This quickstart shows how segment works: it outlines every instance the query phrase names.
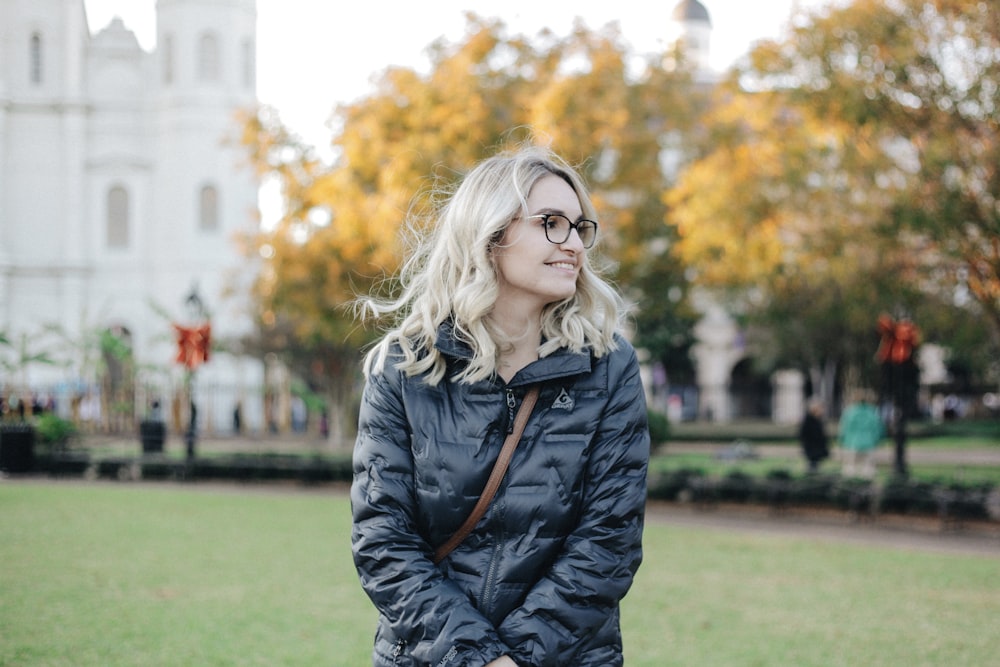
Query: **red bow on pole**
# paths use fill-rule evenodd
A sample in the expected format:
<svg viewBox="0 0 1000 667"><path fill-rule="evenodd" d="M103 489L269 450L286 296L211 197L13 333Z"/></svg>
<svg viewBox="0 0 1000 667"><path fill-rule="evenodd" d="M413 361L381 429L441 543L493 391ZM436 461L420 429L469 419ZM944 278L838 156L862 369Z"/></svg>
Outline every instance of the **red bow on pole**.
<svg viewBox="0 0 1000 667"><path fill-rule="evenodd" d="M895 321L887 315L881 315L878 320L877 328L881 336L881 341L875 357L879 363L889 362L900 365L910 359L913 349L919 343L919 330L913 323L908 320Z"/></svg>
<svg viewBox="0 0 1000 667"><path fill-rule="evenodd" d="M206 323L195 327L184 327L176 324L172 324L175 331L178 350L175 360L191 370L195 369L203 363L208 362L209 356L211 329L210 324Z"/></svg>

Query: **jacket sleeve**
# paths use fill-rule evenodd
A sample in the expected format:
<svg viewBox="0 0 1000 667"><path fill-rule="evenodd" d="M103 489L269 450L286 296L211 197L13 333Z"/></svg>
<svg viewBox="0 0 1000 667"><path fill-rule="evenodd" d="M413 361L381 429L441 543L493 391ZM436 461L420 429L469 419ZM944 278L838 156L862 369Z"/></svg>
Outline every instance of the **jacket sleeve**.
<svg viewBox="0 0 1000 667"><path fill-rule="evenodd" d="M362 586L393 634L398 648L419 664L450 666L482 666L508 652L491 623L472 607L468 599L432 562L432 548L417 530L413 467L408 423L401 387L402 375L388 364L382 374L369 378L364 391L359 420L359 430L353 456L353 481L351 491L353 556Z"/></svg>
<svg viewBox="0 0 1000 667"><path fill-rule="evenodd" d="M644 394L634 350L626 344L627 349L618 351L626 358L625 363L609 364L609 398L596 433L587 465L587 483L578 525L568 537L561 554L544 577L529 592L524 603L504 620L499 629L501 637L512 649L511 656L518 665L539 667L575 664L574 657L582 646L609 622L617 622L618 605L629 589L642 558L641 542L646 494L646 476L650 443Z"/></svg>

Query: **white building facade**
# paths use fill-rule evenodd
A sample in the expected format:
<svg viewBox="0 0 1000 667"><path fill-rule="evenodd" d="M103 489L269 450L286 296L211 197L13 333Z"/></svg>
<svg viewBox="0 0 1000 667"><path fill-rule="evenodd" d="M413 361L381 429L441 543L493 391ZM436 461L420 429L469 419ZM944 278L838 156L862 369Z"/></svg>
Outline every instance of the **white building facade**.
<svg viewBox="0 0 1000 667"><path fill-rule="evenodd" d="M254 0L157 0L157 48L146 53L118 18L94 35L89 33L83 0L0 0L0 329L10 340L25 340L66 361L61 366L27 365L17 377L0 377L0 383L25 385L53 393L62 412L83 393L101 393L88 374L87 353L51 352L56 341L48 331L57 326L61 338L80 345L97 332L114 331L128 341L140 390L134 399L137 417L154 397L170 407L179 398L183 369L175 362L171 323L191 324L184 302L195 292L209 313L215 339L225 347L196 372L196 397L200 425L211 430L231 428L233 408L240 402L245 425L258 429L262 418L263 365L240 351L237 342L253 332L248 287L256 271L241 253L239 238L258 229L258 184L240 149L237 113L255 105L256 8Z"/></svg>

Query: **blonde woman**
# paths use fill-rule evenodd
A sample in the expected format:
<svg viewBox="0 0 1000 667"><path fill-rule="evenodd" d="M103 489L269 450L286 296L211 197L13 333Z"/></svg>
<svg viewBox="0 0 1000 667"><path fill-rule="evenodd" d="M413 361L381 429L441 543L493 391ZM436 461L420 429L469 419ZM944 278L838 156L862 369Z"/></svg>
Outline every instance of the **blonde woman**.
<svg viewBox="0 0 1000 667"><path fill-rule="evenodd" d="M622 299L595 271L588 253L597 240L597 216L581 177L550 151L530 147L489 158L469 172L441 210L432 232L404 269L402 297L394 303L368 303L376 313L395 316L396 325L369 353L354 461L352 546L361 583L379 612L373 665L444 666L615 666L623 663L618 609L640 563L649 440L643 391L634 349L619 335ZM454 534L477 502L528 387L541 391L497 494L470 534L439 563L434 551Z"/></svg>

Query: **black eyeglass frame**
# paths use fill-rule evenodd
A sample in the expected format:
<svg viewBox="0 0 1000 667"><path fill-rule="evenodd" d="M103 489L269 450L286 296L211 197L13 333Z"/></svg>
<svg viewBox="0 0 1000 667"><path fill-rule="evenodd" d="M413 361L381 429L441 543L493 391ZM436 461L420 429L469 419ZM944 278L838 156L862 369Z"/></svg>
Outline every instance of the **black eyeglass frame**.
<svg viewBox="0 0 1000 667"><path fill-rule="evenodd" d="M543 213L527 216L524 219L536 219L541 218L545 224L542 225L543 231L548 242L558 245L565 243L569 240L571 233L575 229L583 244L585 249L590 249L596 244L599 226L597 222L589 219L581 219L575 222L571 220L565 215L553 213ZM553 217L561 218L567 221L568 225L566 237L559 241L552 239L549 235L548 219ZM589 224L593 226L593 235L589 244L584 240L584 236L580 231L581 225Z"/></svg>

